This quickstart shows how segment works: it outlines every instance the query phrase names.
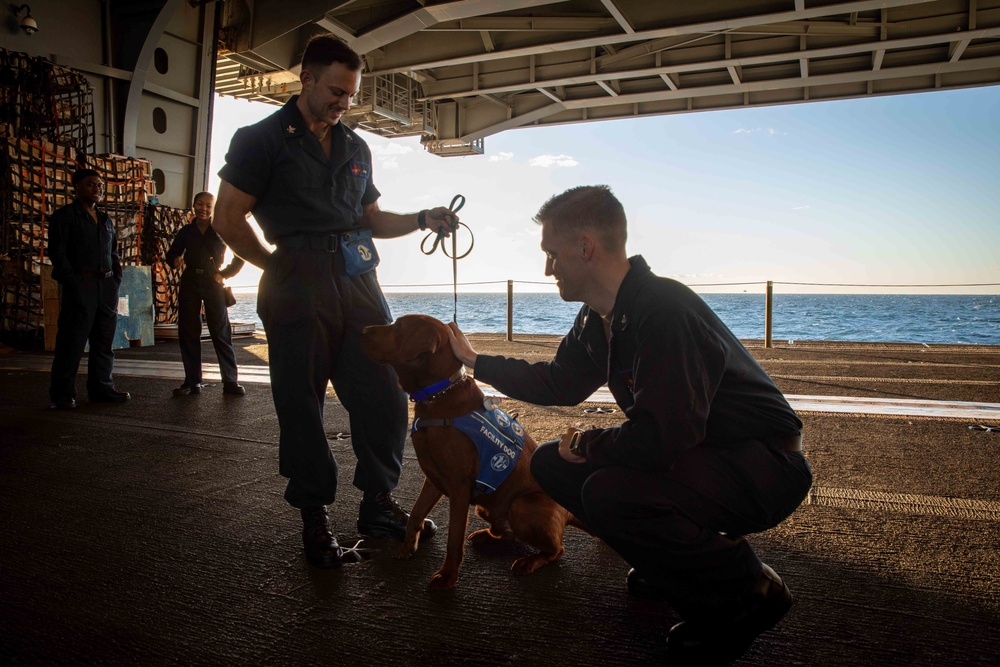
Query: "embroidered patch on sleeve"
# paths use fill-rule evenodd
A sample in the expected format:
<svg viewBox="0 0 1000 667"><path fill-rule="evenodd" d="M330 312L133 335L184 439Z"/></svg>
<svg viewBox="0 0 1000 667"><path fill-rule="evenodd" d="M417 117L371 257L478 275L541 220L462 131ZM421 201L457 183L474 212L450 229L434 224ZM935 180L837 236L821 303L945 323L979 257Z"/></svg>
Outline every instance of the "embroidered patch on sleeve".
<svg viewBox="0 0 1000 667"><path fill-rule="evenodd" d="M369 165L365 163L355 161L350 164L350 171L353 176L366 179L368 178L370 169Z"/></svg>

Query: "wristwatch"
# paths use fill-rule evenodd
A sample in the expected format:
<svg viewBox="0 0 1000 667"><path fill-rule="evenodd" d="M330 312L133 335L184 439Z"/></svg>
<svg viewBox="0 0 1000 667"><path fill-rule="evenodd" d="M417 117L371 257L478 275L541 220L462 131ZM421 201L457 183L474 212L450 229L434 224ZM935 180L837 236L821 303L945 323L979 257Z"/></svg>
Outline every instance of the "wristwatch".
<svg viewBox="0 0 1000 667"><path fill-rule="evenodd" d="M418 221L418 226L420 230L427 230L426 220L427 208L419 211L417 219Z"/></svg>
<svg viewBox="0 0 1000 667"><path fill-rule="evenodd" d="M572 435L568 449L572 454L581 458L586 458L586 451L581 447L582 443L582 432L578 431Z"/></svg>

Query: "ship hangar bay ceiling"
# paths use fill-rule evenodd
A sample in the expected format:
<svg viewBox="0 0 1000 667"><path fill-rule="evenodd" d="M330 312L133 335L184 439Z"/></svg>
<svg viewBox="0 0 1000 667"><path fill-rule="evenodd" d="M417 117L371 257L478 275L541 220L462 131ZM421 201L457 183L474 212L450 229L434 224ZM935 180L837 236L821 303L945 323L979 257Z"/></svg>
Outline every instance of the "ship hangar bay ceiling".
<svg viewBox="0 0 1000 667"><path fill-rule="evenodd" d="M992 85L1000 83L1000 0L896 0L829 2L818 0L730 0L680 1L622 0L344 0L229 0L224 4L215 89L221 94L280 105L299 91L297 63L310 36L327 32L341 37L365 58L366 70L360 95L345 122L386 137L419 135L426 150L441 156L484 153L484 138L506 130L561 124Z"/></svg>

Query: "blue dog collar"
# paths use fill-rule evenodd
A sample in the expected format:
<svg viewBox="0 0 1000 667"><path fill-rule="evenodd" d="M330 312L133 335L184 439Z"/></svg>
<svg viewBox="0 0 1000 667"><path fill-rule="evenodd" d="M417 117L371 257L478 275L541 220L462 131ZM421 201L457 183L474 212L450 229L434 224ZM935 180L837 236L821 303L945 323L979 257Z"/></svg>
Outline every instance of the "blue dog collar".
<svg viewBox="0 0 1000 667"><path fill-rule="evenodd" d="M430 400L435 396L443 392L455 384L466 379L466 372L463 364L456 373L449 377L422 389L414 392L409 395L410 400L416 402L424 402Z"/></svg>

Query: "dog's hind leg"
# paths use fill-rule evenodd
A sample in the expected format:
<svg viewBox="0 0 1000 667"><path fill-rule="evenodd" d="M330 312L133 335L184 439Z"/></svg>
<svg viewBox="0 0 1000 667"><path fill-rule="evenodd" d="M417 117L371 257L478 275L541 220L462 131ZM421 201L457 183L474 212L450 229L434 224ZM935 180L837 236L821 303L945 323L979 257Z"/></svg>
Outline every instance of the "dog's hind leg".
<svg viewBox="0 0 1000 667"><path fill-rule="evenodd" d="M513 540L514 536L509 521L506 517L495 517L483 506L477 505L475 509L476 514L482 519L490 524L489 528L476 531L469 535L468 539L470 543L477 547L483 546L497 540Z"/></svg>
<svg viewBox="0 0 1000 667"><path fill-rule="evenodd" d="M536 493L519 498L511 504L510 521L517 540L539 550L539 553L517 559L512 566L512 573L520 575L529 574L541 567L560 558L564 551L562 540L568 512L544 494Z"/></svg>
<svg viewBox="0 0 1000 667"><path fill-rule="evenodd" d="M443 494L435 485L425 478L420 492L411 510L407 524L406 534L402 543L395 553L395 558L409 558L414 554L418 546L419 536L425 518L441 498Z"/></svg>

